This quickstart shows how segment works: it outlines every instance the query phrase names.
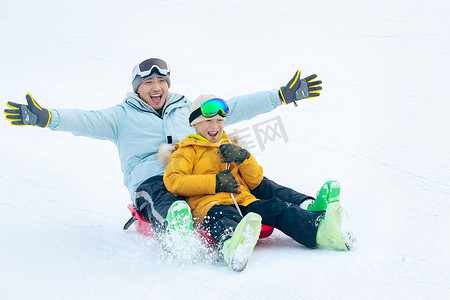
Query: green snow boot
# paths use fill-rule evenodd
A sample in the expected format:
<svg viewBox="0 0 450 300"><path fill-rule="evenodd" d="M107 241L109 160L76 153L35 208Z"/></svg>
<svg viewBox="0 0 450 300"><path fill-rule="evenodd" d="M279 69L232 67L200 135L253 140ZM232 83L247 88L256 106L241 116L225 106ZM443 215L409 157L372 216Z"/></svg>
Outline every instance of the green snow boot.
<svg viewBox="0 0 450 300"><path fill-rule="evenodd" d="M193 232L193 222L190 208L186 201L179 200L173 203L170 207L166 218L168 227L167 227L169 232L177 232L181 234Z"/></svg>
<svg viewBox="0 0 450 300"><path fill-rule="evenodd" d="M189 246L189 242L191 238L194 234L193 227L193 222L190 208L186 201L179 200L173 203L170 207L166 218L167 224L167 237L165 240L166 245L171 251L175 252L180 251L185 249Z"/></svg>
<svg viewBox="0 0 450 300"><path fill-rule="evenodd" d="M330 203L339 202L340 198L340 184L337 180L332 180L326 182L319 191L316 198L313 203L306 210L313 211L322 211L327 209L327 207Z"/></svg>
<svg viewBox="0 0 450 300"><path fill-rule="evenodd" d="M317 233L316 240L317 244L321 246L328 247L332 248L338 251L349 251L355 241L354 236L349 226L347 213L346 212L338 201L336 201L329 204L326 210L326 212L322 220L320 221Z"/></svg>
<svg viewBox="0 0 450 300"><path fill-rule="evenodd" d="M261 216L255 213L248 213L239 223L234 232L231 238L230 238L225 241L221 250L225 261L230 268L235 271L240 272L244 270L247 264L249 258L259 238L262 220Z"/></svg>

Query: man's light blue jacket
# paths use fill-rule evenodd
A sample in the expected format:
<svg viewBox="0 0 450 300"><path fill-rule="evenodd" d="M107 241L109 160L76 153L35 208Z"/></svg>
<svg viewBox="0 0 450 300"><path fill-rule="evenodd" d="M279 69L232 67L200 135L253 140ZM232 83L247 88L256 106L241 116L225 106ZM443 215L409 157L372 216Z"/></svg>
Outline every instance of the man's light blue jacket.
<svg viewBox="0 0 450 300"><path fill-rule="evenodd" d="M188 121L191 103L183 95L169 92L166 103L161 116L151 107L139 98L137 94L128 93L124 101L116 106L101 110L89 111L74 109L51 109L52 119L48 127L53 130L70 132L74 135L109 140L113 142L117 147L121 163L121 168L124 175L124 184L128 189L133 200L137 186L149 178L164 173L164 167L158 159L158 151L160 146L165 143L175 143L183 139L189 134L195 133L194 129L190 126ZM230 112L226 120L226 125L249 119L260 114L270 111L281 104L277 89L270 91L260 92L248 95L235 97L226 101L230 108Z"/></svg>

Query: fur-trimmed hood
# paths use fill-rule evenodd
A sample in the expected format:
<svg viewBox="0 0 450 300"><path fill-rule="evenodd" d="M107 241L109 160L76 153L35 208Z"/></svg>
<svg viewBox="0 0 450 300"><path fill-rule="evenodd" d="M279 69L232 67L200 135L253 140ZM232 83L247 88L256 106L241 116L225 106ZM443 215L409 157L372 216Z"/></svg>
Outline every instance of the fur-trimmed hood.
<svg viewBox="0 0 450 300"><path fill-rule="evenodd" d="M170 157L176 149L174 145L168 144L162 144L159 149L158 152L158 157L163 166L166 167L168 163L168 161Z"/></svg>

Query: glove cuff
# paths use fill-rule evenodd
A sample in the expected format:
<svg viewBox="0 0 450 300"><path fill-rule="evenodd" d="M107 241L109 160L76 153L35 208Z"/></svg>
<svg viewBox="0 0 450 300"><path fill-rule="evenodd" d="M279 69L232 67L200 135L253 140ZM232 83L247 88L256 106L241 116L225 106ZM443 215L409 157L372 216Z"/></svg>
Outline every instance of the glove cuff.
<svg viewBox="0 0 450 300"><path fill-rule="evenodd" d="M51 120L51 112L47 109L45 108L44 107L38 117L38 121L36 125L40 127L44 128L48 126Z"/></svg>
<svg viewBox="0 0 450 300"><path fill-rule="evenodd" d="M219 179L216 173L215 181L216 179L216 184L215 191L216 193L220 192L219 183Z"/></svg>
<svg viewBox="0 0 450 300"><path fill-rule="evenodd" d="M287 105L286 101L282 92L282 91L281 87L278 91L278 95L279 95L280 102L285 103L283 104Z"/></svg>

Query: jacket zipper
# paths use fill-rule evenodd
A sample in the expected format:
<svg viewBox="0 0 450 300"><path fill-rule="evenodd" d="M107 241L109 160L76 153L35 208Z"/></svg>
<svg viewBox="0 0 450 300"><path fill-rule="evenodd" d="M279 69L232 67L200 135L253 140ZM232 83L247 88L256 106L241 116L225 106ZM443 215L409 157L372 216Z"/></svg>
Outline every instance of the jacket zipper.
<svg viewBox="0 0 450 300"><path fill-rule="evenodd" d="M178 103L179 102L185 98L184 94L180 99L167 105L163 110L162 112L162 116L165 114L168 108L169 107L174 104Z"/></svg>

